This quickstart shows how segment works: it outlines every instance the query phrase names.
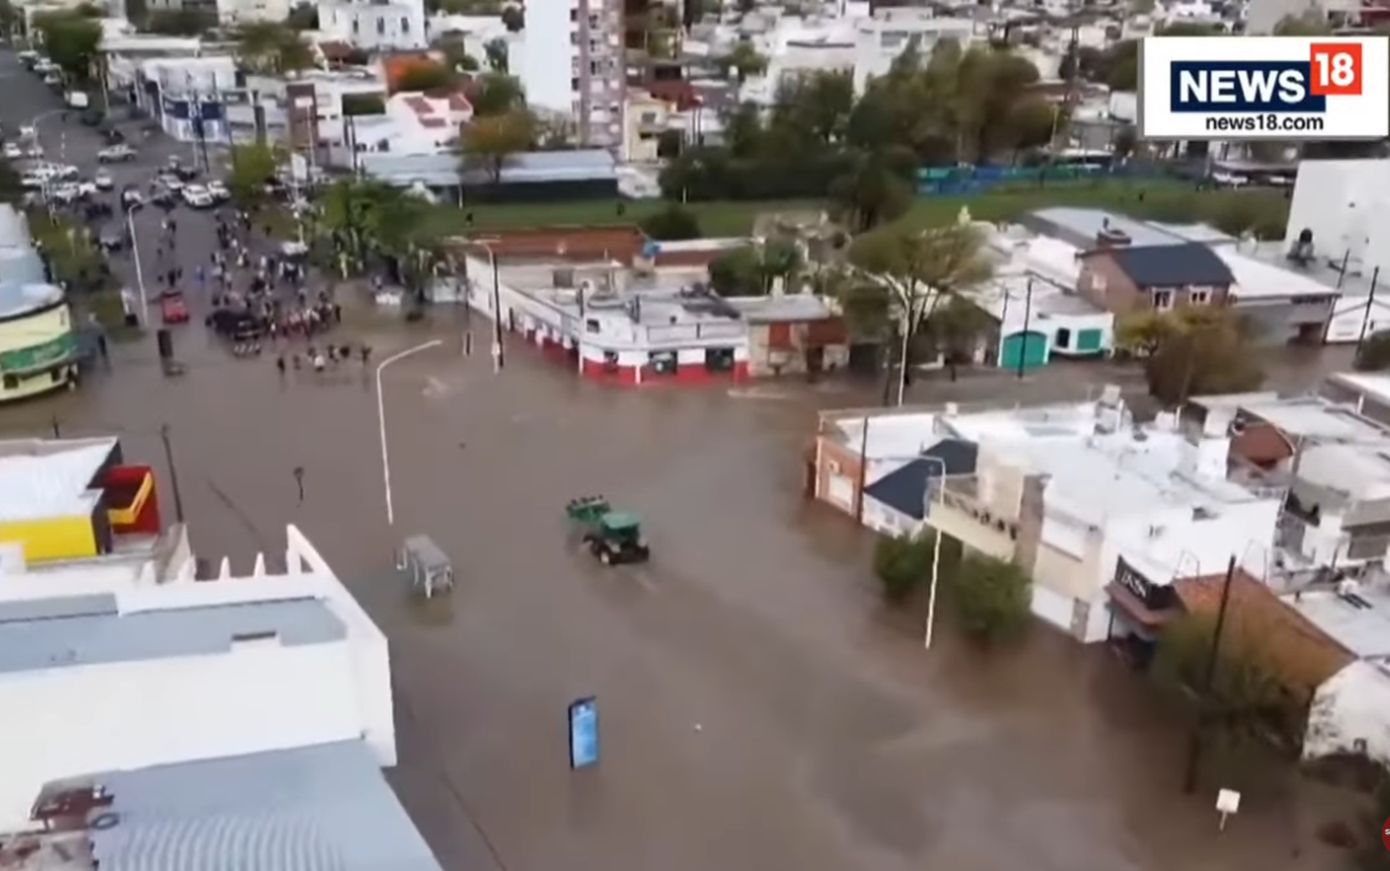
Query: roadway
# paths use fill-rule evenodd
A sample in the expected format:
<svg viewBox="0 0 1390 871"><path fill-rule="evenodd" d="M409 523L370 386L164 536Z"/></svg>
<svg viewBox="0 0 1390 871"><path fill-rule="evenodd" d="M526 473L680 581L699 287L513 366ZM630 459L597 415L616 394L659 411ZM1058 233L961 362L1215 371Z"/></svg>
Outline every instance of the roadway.
<svg viewBox="0 0 1390 871"><path fill-rule="evenodd" d="M1179 796L1184 733L1150 687L1099 647L1085 649L1039 626L1020 649L983 653L942 624L931 654L922 652L920 612L885 610L868 571L869 538L839 515L801 499L801 454L817 408L859 402L851 390L776 385L734 394L720 389L622 390L591 385L512 343L503 374L493 375L480 322L472 358L460 355L459 324L447 312L419 325L353 308L342 334L388 353L439 337L444 344L402 360L384 373L382 398L392 459L395 524L386 523L373 379L358 363L324 374L275 372L269 359L235 360L195 322L176 330L187 376L163 378L150 339L113 347L113 372L88 379L80 391L0 409L0 433L45 433L56 419L66 434L120 432L128 458L159 461L158 425L170 424L195 551L249 571L255 551L277 552L286 522L305 529L391 639L401 762L390 781L447 869L664 869L783 869L1113 871L1329 868L1310 833L1323 819L1304 805L1296 782L1270 767L1271 786L1248 794L1240 816L1218 837L1210 796ZM562 511L567 498L598 492L642 515L655 556L648 567L604 569L572 545ZM460 582L452 596L421 605L392 568L392 547L413 532L429 533L454 559ZM567 769L564 712L572 698L598 695L604 760L578 774ZM45 111L55 98L1 55L6 127ZM180 208L178 259L188 271L211 251L210 219ZM90 170L96 135L72 122L67 133L69 158ZM117 178L144 178L177 145L156 143ZM1075 392L1065 369L1009 390ZM156 232L157 213L138 216L142 234ZM162 474L162 506L172 512L167 474ZM294 469L303 468L304 500L299 500Z"/></svg>

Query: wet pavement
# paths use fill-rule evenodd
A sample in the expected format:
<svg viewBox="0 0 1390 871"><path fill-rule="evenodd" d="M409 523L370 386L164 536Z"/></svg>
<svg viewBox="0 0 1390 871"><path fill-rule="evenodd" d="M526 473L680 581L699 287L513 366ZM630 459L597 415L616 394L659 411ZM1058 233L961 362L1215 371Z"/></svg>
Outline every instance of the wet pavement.
<svg viewBox="0 0 1390 871"><path fill-rule="evenodd" d="M127 456L163 465L157 429L168 423L195 551L248 571L256 550L279 550L284 523L297 523L321 549L391 639L401 763L390 779L446 869L757 869L1030 869L1036 871L1332 868L1307 834L1322 819L1274 768L1247 797L1241 816L1220 836L1211 806L1216 784L1192 799L1178 794L1185 733L1153 691L1099 646L1083 648L1038 625L1018 650L984 652L963 641L944 622L931 652L922 651L920 607L896 613L881 606L867 565L871 541L843 516L801 498L801 454L818 408L852 404L860 397L848 388L775 385L741 392L719 389L623 390L585 383L512 342L506 371L495 377L487 354L460 355L460 322L447 313L408 327L396 317L352 311L342 337L374 344L377 358L436 336L445 344L391 366L383 381L397 523L387 526L373 386L360 362L324 374L276 373L270 359L235 360L195 322L176 331L187 376L163 378L150 339L113 347L113 371L90 378L81 390L0 409L0 434L43 434L56 418L63 433L120 432ZM654 554L648 566L605 569L575 547L562 514L566 499L593 492L641 514ZM430 534L452 556L460 579L454 594L425 606L411 599L392 567L392 546L416 531ZM565 707L575 697L598 696L604 759L592 770L567 769ZM208 218L181 209L181 258L205 258ZM1019 389L1072 393L1086 385L1060 369ZM172 515L170 476L163 472L161 504ZM304 500L299 499L294 467L304 467Z"/></svg>

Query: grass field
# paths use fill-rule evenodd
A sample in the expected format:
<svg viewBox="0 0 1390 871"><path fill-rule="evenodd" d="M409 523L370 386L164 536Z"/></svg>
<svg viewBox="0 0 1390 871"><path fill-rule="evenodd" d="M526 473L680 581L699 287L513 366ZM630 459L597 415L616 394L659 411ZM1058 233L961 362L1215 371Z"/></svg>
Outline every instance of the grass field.
<svg viewBox="0 0 1390 871"><path fill-rule="evenodd" d="M1137 217L1175 222L1220 221L1223 212L1233 209L1261 214L1271 230L1282 230L1288 202L1279 191L1198 190L1190 183L1155 179L1130 181L1104 180L1056 183L1043 187L1000 189L967 196L918 196L900 223L915 228L943 225L955 219L964 205L975 219L994 221L1008 220L1032 210L1048 206L1084 206L1104 209ZM430 218L431 227L444 234L464 234L470 232L538 226L640 223L644 218L667 207L666 200L624 201L620 214L617 200L581 201L477 205L465 210L440 205ZM691 202L684 207L695 214L705 237L748 236L758 215L769 212L825 208L825 202L814 200Z"/></svg>

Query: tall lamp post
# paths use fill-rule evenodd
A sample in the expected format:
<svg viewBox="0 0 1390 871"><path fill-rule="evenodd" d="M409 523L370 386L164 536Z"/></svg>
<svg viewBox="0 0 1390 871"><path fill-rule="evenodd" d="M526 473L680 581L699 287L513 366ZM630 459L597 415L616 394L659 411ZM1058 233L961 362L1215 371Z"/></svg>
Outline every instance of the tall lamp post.
<svg viewBox="0 0 1390 871"><path fill-rule="evenodd" d="M382 388L382 374L384 369L391 364L407 357L442 344L442 340L436 339L401 351L383 360L376 368L375 379L381 453L383 472L384 493L388 525L394 524L394 516L391 486L388 448L384 410L384 400Z"/></svg>
<svg viewBox="0 0 1390 871"><path fill-rule="evenodd" d="M929 650L932 646L939 574L942 532L933 526L934 537L931 576L928 599L928 609L924 633L924 649ZM940 457L922 456L917 459L930 463L934 463L939 467L938 486L938 495L935 501L940 504L947 474L945 463ZM929 477L926 485L931 486L931 481ZM925 512L930 516L930 506Z"/></svg>
<svg viewBox="0 0 1390 871"><path fill-rule="evenodd" d="M131 241L132 253L139 295L139 308L138 317L141 327L148 327L148 304L146 286L144 281L137 235L135 229L133 218L134 213L143 206L133 202L127 207L126 216L126 222Z"/></svg>
<svg viewBox="0 0 1390 871"><path fill-rule="evenodd" d="M492 300L493 337L492 352L495 374L500 373L504 366L504 356L503 333L501 322L500 297L500 280L498 262L493 243L501 240L496 238L475 238L468 241L485 249L489 255L493 279Z"/></svg>

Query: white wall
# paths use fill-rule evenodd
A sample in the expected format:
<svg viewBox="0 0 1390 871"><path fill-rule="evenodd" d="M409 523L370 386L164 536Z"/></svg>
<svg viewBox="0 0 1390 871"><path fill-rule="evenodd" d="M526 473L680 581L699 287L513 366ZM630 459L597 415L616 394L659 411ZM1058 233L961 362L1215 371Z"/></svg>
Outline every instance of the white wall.
<svg viewBox="0 0 1390 871"><path fill-rule="evenodd" d="M412 49L425 47L428 42L423 0L400 0L387 4L356 2L324 2L319 4L320 30L337 38L366 49L385 48Z"/></svg>
<svg viewBox="0 0 1390 871"><path fill-rule="evenodd" d="M1303 757L1309 759L1336 753L1356 753L1360 749L1357 742L1364 742L1364 752L1368 757L1384 766L1390 766L1390 675L1372 663L1352 662L1317 689L1310 710L1304 738Z"/></svg>
<svg viewBox="0 0 1390 871"><path fill-rule="evenodd" d="M30 806L43 784L54 779L101 771L241 754L359 738L363 731L363 707L353 680L350 645L346 642L288 647L256 643L225 654L19 672L0 675L0 697L8 714L0 749L0 832L24 828Z"/></svg>
<svg viewBox="0 0 1390 871"><path fill-rule="evenodd" d="M1300 163L1286 228L1285 249L1295 241L1303 229L1312 229L1315 253L1321 261L1335 260L1339 262L1348 251L1353 266L1359 262L1363 274L1368 277L1376 265L1390 275L1390 159L1304 161Z"/></svg>
<svg viewBox="0 0 1390 871"><path fill-rule="evenodd" d="M578 98L570 88L571 80L575 75L571 67L572 59L577 56L577 48L571 42L570 9L575 6L574 0L530 0L525 4L523 33L525 42L521 68L512 72L519 73L528 104L569 116L573 114L572 102Z"/></svg>
<svg viewBox="0 0 1390 871"><path fill-rule="evenodd" d="M1373 304L1368 302L1369 296L1343 296L1335 301L1325 340L1330 343L1342 343L1357 342L1364 328L1367 337L1378 330L1390 329L1390 305L1378 298ZM1369 318L1367 312L1368 304L1370 308Z"/></svg>
<svg viewBox="0 0 1390 871"><path fill-rule="evenodd" d="M219 21L224 24L233 24L262 21L282 22L288 16L290 7L288 0L218 0L217 7Z"/></svg>

